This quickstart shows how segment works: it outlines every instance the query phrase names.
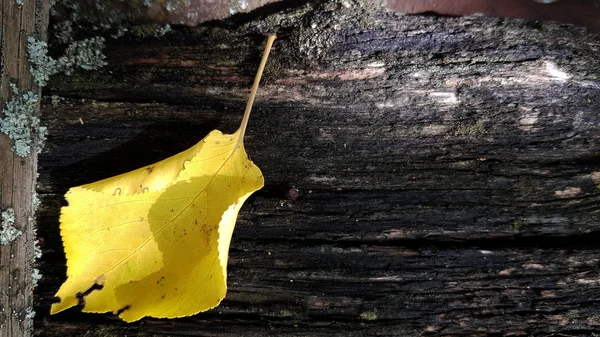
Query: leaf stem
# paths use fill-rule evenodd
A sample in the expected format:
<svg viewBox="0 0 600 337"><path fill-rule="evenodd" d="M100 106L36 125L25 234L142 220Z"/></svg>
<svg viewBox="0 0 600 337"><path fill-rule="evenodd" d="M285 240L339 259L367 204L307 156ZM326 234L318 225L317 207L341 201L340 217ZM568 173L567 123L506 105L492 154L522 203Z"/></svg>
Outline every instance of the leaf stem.
<svg viewBox="0 0 600 337"><path fill-rule="evenodd" d="M256 94L259 84L261 78L273 43L276 38L276 35L269 35L266 44L260 64L256 74L254 82L251 90L242 121L240 127L240 132L239 139L243 140L248 123L252 107Z"/></svg>

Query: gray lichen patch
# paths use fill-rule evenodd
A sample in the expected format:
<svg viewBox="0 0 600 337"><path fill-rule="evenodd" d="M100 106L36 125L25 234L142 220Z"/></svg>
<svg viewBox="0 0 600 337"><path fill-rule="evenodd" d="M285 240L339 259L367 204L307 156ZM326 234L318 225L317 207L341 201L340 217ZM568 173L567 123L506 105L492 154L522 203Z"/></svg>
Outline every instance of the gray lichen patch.
<svg viewBox="0 0 600 337"><path fill-rule="evenodd" d="M52 26L53 35L57 43L62 44L68 44L74 41L73 22L69 20L65 20L57 23Z"/></svg>
<svg viewBox="0 0 600 337"><path fill-rule="evenodd" d="M2 111L2 118L0 120L0 132L5 133L10 138L13 143L11 150L19 156L24 157L30 154L32 146L36 146L41 150L47 131L46 127L40 126L40 120L35 115L36 108L39 96L30 91L21 94L15 84L10 84L14 95Z"/></svg>
<svg viewBox="0 0 600 337"><path fill-rule="evenodd" d="M57 95L53 95L49 98L51 99L51 104L53 107L57 107L59 104L65 100L65 98Z"/></svg>
<svg viewBox="0 0 600 337"><path fill-rule="evenodd" d="M48 55L48 47L47 43L43 41L39 41L33 37L28 37L28 43L27 48L29 57L29 61L31 64L30 71L33 77L33 80L40 86L44 86L49 80L52 75L58 73L57 61Z"/></svg>
<svg viewBox="0 0 600 337"><path fill-rule="evenodd" d="M8 208L1 213L0 232L0 244L5 245L10 243L17 239L22 233L21 231L14 227L15 217L14 208Z"/></svg>
<svg viewBox="0 0 600 337"><path fill-rule="evenodd" d="M168 11L173 11L177 9L177 7L175 3L175 1L167 0L165 0L165 9Z"/></svg>
<svg viewBox="0 0 600 337"><path fill-rule="evenodd" d="M37 268L33 268L32 273L32 285L34 288L37 287L39 280L43 279L41 274Z"/></svg>
<svg viewBox="0 0 600 337"><path fill-rule="evenodd" d="M33 320L34 316L35 318L36 313L31 306L26 308L25 318L29 320Z"/></svg>
<svg viewBox="0 0 600 337"><path fill-rule="evenodd" d="M52 75L62 72L70 76L75 69L80 68L86 70L96 70L108 64L105 61L105 56L102 52L105 41L103 37L94 37L72 42L68 45L63 56L56 59L48 56L48 47L47 43L43 41L39 41L33 37L28 37L28 48L29 60L31 64L30 71L35 82L40 86L46 85Z"/></svg>
<svg viewBox="0 0 600 337"><path fill-rule="evenodd" d="M34 242L34 254L33 258L34 262L42 257L43 254L41 249L39 239Z"/></svg>
<svg viewBox="0 0 600 337"><path fill-rule="evenodd" d="M104 37L95 37L73 42L66 48L65 55L58 59L59 68L69 76L75 68L78 67L87 70L96 70L108 64L105 61L105 56L102 52L104 45Z"/></svg>

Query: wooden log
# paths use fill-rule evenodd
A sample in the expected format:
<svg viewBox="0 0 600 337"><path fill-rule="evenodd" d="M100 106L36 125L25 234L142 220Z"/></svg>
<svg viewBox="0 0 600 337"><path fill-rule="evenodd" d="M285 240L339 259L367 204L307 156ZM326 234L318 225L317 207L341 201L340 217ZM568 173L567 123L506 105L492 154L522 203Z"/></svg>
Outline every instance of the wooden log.
<svg viewBox="0 0 600 337"><path fill-rule="evenodd" d="M23 157L14 152L14 142L5 134L0 131L0 211L6 216L2 229L6 235L0 248L0 336L30 336L32 332L33 314L33 286L32 282L35 234L32 221L35 210L33 203L37 173L37 159L38 147L36 143L31 144L30 153ZM0 38L1 44L2 66L0 72L0 100L3 111L7 109L8 101L18 102L22 92L39 93L38 89L33 86L27 58L27 37L34 37L39 40L45 39L49 12L48 1L10 1L3 1L0 7L0 14L2 18ZM34 110L27 113L39 113L39 103ZM11 236L7 228L14 228ZM0 113L0 118L7 117Z"/></svg>
<svg viewBox="0 0 600 337"><path fill-rule="evenodd" d="M546 23L476 17L401 16L360 6L348 8L330 4L283 11L229 29L217 26L179 29L162 39L115 42L107 48L109 66L102 71L57 78L50 83L49 94L67 97L59 105L44 105L44 119L51 129L48 145L40 158L41 234L45 242L44 279L39 290L39 312L47 312L66 270L58 229L58 215L66 189L149 164L189 147L214 128L231 132L238 125L265 32L280 32L247 132L246 149L266 177L266 185L242 210L230 250L229 294L219 308L192 317L174 320L145 319L128 325L111 315L80 314L75 309L53 316L41 315L37 322L41 336L169 335L256 336L589 336L600 333L600 276L597 252L599 234L600 116L598 35L583 28Z"/></svg>

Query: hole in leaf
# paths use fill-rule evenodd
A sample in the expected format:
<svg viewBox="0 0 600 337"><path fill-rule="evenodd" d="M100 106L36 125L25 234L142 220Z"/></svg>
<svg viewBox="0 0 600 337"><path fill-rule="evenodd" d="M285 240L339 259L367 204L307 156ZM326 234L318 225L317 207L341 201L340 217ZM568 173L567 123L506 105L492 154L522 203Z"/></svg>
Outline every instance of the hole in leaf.
<svg viewBox="0 0 600 337"><path fill-rule="evenodd" d="M83 292L77 292L76 296L78 300L78 305L82 307L85 306L85 297L89 295L92 291L96 290L100 290L103 289L103 284L94 283L90 288Z"/></svg>
<svg viewBox="0 0 600 337"><path fill-rule="evenodd" d="M126 310L130 308L130 305L126 305L126 306L120 309L116 312L116 315L120 315L122 313Z"/></svg>

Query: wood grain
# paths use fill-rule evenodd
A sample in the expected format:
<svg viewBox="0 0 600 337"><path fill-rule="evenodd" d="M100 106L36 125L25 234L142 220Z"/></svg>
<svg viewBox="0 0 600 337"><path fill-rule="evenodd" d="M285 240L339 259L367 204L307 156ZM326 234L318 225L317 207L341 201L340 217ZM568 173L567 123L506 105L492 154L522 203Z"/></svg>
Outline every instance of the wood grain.
<svg viewBox="0 0 600 337"><path fill-rule="evenodd" d="M46 313L65 272L57 219L66 189L152 163L191 146L215 127L231 133L239 122L266 31L279 33L257 97L246 140L247 151L266 177L266 187L244 206L231 246L228 296L219 308L193 317L175 320L146 319L127 325L110 315L81 314L74 310L54 316L41 315L37 322L40 336L266 336L589 336L600 332L600 300L597 249L600 236L600 193L593 180L600 171L600 85L599 36L583 28L545 23L477 17L402 16L366 8L340 8L335 14L319 6L279 13L236 27L212 26L180 29L160 40L126 41L109 45L109 67L102 71L54 79L47 93L69 98L57 106L44 105L44 120L50 127L50 140L40 159L40 193L43 197L40 234L45 241L44 280L38 292L38 311Z"/></svg>

